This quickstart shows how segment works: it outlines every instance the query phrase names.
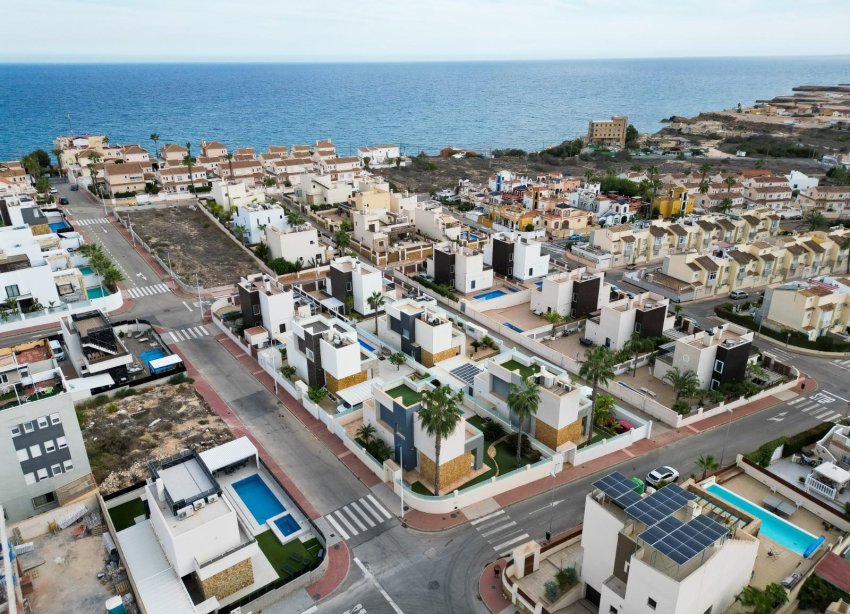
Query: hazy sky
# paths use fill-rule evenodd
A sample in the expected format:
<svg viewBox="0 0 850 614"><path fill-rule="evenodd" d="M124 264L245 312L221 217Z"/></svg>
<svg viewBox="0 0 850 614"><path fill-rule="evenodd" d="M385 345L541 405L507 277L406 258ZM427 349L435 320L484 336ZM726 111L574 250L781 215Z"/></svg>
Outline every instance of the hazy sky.
<svg viewBox="0 0 850 614"><path fill-rule="evenodd" d="M601 58L850 54L850 2L842 0L310 0L3 0L3 34L0 38L0 61L372 61Z"/></svg>

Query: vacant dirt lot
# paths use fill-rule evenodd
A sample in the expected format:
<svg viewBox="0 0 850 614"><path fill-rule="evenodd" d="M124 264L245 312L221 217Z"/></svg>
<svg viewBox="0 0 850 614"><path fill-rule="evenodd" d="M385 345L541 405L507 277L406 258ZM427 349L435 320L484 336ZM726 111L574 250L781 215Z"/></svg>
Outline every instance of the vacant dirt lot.
<svg viewBox="0 0 850 614"><path fill-rule="evenodd" d="M133 228L164 262L170 261L176 273L188 284L194 284L196 272L202 287L209 288L237 283L241 276L257 272L259 268L257 261L243 250L198 208L183 205L159 209L153 209L134 212L132 218Z"/></svg>
<svg viewBox="0 0 850 614"><path fill-rule="evenodd" d="M147 463L152 460L168 457L186 448L202 451L231 440L233 435L218 416L214 414L189 383L176 384L163 384L138 394L119 399L106 399L99 397L87 404L101 403L95 407L78 407L78 413L91 466L102 493L107 494L125 488L148 477Z"/></svg>

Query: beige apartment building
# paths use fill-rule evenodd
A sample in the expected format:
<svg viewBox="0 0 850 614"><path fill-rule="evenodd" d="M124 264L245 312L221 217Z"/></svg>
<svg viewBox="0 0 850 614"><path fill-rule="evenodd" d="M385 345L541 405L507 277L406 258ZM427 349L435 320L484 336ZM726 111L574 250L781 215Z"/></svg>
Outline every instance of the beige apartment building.
<svg viewBox="0 0 850 614"><path fill-rule="evenodd" d="M144 192L147 179L153 180L153 171L150 163L127 163L108 163L104 165L104 177L107 190L112 197L118 194Z"/></svg>
<svg viewBox="0 0 850 614"><path fill-rule="evenodd" d="M850 186L815 186L802 191L799 195L799 202L804 210L813 209L826 213L833 212L839 214L847 208L850 203Z"/></svg>
<svg viewBox="0 0 850 614"><path fill-rule="evenodd" d="M821 277L817 279L773 285L766 289L764 301L757 315L762 325L773 330L789 330L803 333L812 341L829 333L846 333L850 320L850 278Z"/></svg>
<svg viewBox="0 0 850 614"><path fill-rule="evenodd" d="M614 116L609 120L598 120L589 122L587 139L589 144L596 145L607 146L624 147L626 140L626 133L628 125L628 116Z"/></svg>

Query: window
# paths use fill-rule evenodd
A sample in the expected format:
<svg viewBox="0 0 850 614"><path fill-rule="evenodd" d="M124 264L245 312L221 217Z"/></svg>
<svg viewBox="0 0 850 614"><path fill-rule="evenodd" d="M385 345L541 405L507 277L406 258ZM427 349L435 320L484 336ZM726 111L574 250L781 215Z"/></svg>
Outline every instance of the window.
<svg viewBox="0 0 850 614"><path fill-rule="evenodd" d="M634 326L634 332L636 333L640 333L641 331L641 323L637 322L636 322Z"/></svg>
<svg viewBox="0 0 850 614"><path fill-rule="evenodd" d="M36 508L44 506L52 503L56 501L55 495L52 491L43 495L33 498L32 501L33 507Z"/></svg>
<svg viewBox="0 0 850 614"><path fill-rule="evenodd" d="M63 464L64 470L66 472L73 470L74 467L73 462L70 458L69 460L65 460Z"/></svg>
<svg viewBox="0 0 850 614"><path fill-rule="evenodd" d="M62 449L67 448L66 437L62 436L56 439L56 441L58 449Z"/></svg>
<svg viewBox="0 0 850 614"><path fill-rule="evenodd" d="M58 463L51 466L51 472L52 476L56 476L62 473L63 473L62 466Z"/></svg>
<svg viewBox="0 0 850 614"><path fill-rule="evenodd" d="M471 283L471 289L475 289L475 282L476 284L475 280L472 280Z"/></svg>
<svg viewBox="0 0 850 614"><path fill-rule="evenodd" d="M715 373L722 374L723 372L724 366L724 362L720 360L715 360L714 369Z"/></svg>
<svg viewBox="0 0 850 614"><path fill-rule="evenodd" d="M5 286L5 290L7 298L14 298L20 296L20 293L18 285L13 285Z"/></svg>
<svg viewBox="0 0 850 614"><path fill-rule="evenodd" d="M260 315L261 310L260 309L260 305L257 304L252 306L253 315Z"/></svg>
<svg viewBox="0 0 850 614"><path fill-rule="evenodd" d="M38 426L40 429L45 428L48 426L48 418L45 416L41 417L40 416L37 420Z"/></svg>
<svg viewBox="0 0 850 614"><path fill-rule="evenodd" d="M24 432L27 433L32 433L34 430L34 425L30 422L24 424Z"/></svg>
<svg viewBox="0 0 850 614"><path fill-rule="evenodd" d="M29 451L31 459L32 458L37 458L41 456L42 454L41 448L39 444L36 444L29 447Z"/></svg>
<svg viewBox="0 0 850 614"><path fill-rule="evenodd" d="M49 440L44 442L44 447L45 453L49 453L54 451L56 449L55 442L51 440Z"/></svg>
<svg viewBox="0 0 850 614"><path fill-rule="evenodd" d="M21 432L20 430L20 426L13 426L15 427L11 427L11 434L13 438L19 436Z"/></svg>
<svg viewBox="0 0 850 614"><path fill-rule="evenodd" d="M37 470L36 475L38 480L47 479L48 477L48 473L46 468L41 468Z"/></svg>
<svg viewBox="0 0 850 614"><path fill-rule="evenodd" d="M352 284L351 282L347 282L346 285L346 291L348 292L352 292Z"/></svg>
<svg viewBox="0 0 850 614"><path fill-rule="evenodd" d="M306 356L308 360L313 361L314 359L314 354L313 350L309 349L306 349Z"/></svg>
<svg viewBox="0 0 850 614"><path fill-rule="evenodd" d="M24 475L25 482L27 485L31 485L35 483L36 482L35 475L34 473L28 473Z"/></svg>
<svg viewBox="0 0 850 614"><path fill-rule="evenodd" d="M21 462L28 460L29 460L29 458L26 447L25 449L20 449L16 451L18 460Z"/></svg>
<svg viewBox="0 0 850 614"><path fill-rule="evenodd" d="M711 614L713 606L709 606L704 612L703 614Z"/></svg>
<svg viewBox="0 0 850 614"><path fill-rule="evenodd" d="M650 597L647 601L647 605L650 609L655 610L657 605L657 603L654 599Z"/></svg>
<svg viewBox="0 0 850 614"><path fill-rule="evenodd" d="M58 413L50 414L50 418L51 424L55 425L60 423L61 421L60 415Z"/></svg>
<svg viewBox="0 0 850 614"><path fill-rule="evenodd" d="M610 606L609 609L609 614L618 614L618 610L616 607L612 606Z"/></svg>

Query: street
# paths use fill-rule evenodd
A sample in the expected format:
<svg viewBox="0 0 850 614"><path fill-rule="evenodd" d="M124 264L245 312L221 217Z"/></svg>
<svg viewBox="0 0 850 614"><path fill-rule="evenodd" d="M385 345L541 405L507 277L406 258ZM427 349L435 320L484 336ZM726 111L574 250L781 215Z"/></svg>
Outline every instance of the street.
<svg viewBox="0 0 850 614"><path fill-rule="evenodd" d="M507 507L482 522L467 523L445 532L426 534L403 527L396 516L347 540L352 553L352 565L344 585L318 606L318 612L348 613L365 612L486 612L477 595L478 576L485 564L523 539L542 539L547 530L557 533L582 522L584 499L597 475L585 477L532 498ZM215 325L201 323L201 305L161 289L163 282L111 224L105 221L103 207L90 202L84 194L69 191L67 184L59 184L60 195L71 200L66 208L73 224L86 234L89 242L100 242L127 276L125 296L133 296L134 308L121 319L144 318L178 335L163 335L165 341L177 343L187 358L222 397L323 516L372 495L394 514L399 510L398 499L382 483L369 490L253 377L215 338ZM844 414L850 394L850 362L797 355L790 350L766 340L757 341L762 348L773 348L781 359L787 359L819 383L818 391L804 390L803 401L794 399L735 421L733 429L724 425L686 437L664 448L626 461L617 468L629 475L642 476L660 464L674 465L685 478L697 470L693 461L701 454L711 454L729 464L736 454L753 450L765 441L781 435L789 435ZM684 305L684 314L710 324L712 302ZM283 612L302 611L292 597L265 611ZM810 398L819 392L827 395Z"/></svg>

